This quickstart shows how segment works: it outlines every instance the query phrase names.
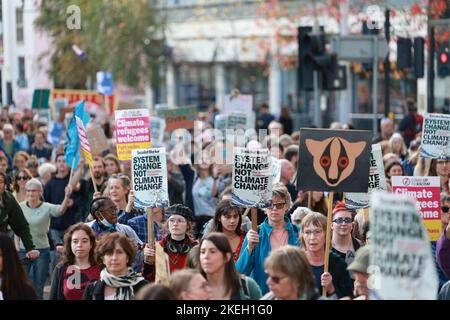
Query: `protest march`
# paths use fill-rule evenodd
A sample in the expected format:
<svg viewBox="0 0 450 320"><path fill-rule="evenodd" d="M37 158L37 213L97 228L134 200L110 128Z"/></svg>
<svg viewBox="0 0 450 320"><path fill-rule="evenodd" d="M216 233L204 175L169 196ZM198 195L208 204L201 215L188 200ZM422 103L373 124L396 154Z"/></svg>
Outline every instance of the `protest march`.
<svg viewBox="0 0 450 320"><path fill-rule="evenodd" d="M66 300L164 300L185 301L170 314L207 317L219 313L205 301L259 301L250 305L232 306L244 314L270 315L276 300L318 300L325 305L330 300L450 300L450 98L443 95L444 83L423 90L426 81L443 81L447 75L441 57L450 51L443 47L446 40L413 40L396 35L390 40L366 27L356 39L354 30L325 39L330 28L298 26L283 29L277 24L266 25L260 22L289 15L278 6L284 1L254 1L260 24L248 26L236 21L237 28L248 29L247 50L232 47L239 42L229 33L215 35L214 47L205 39L215 32L203 27L180 29L174 38L153 40L164 33L139 25L154 16L140 17L140 10L128 11L129 0L119 10L137 15L135 22L121 20L116 30L103 21L96 34L142 35L136 48L117 35L110 51L94 56L93 35L67 47L77 62L64 62L71 67L63 70L75 78L78 72L87 72L81 86L58 75L53 83L30 89L34 96L27 102L2 100L0 111L0 309L2 300L46 300L56 304ZM438 51L429 65L437 71L412 79L405 74L417 72L419 49L435 43ZM389 62L389 51L394 41L400 57L407 46L409 65ZM22 90L26 83L8 80L1 90ZM226 61L232 53L246 64L245 71ZM264 57L264 68L254 73L254 56ZM265 45L256 41L268 33L277 35ZM119 68L108 69L108 62L120 57ZM385 22L388 28L394 16L388 7ZM294 62L295 77L284 68ZM191 49L203 40L201 53ZM296 46L284 47L285 42L294 39ZM204 30L203 36L195 36L194 28ZM97 88L93 90L92 77L97 76ZM178 1L168 3L168 8L177 7ZM96 62L95 73L87 67Z"/></svg>

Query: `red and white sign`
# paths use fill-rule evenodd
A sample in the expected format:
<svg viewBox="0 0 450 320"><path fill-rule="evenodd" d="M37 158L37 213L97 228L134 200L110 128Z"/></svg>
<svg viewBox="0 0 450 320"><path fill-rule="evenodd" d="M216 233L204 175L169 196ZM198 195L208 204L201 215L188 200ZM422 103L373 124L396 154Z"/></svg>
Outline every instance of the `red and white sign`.
<svg viewBox="0 0 450 320"><path fill-rule="evenodd" d="M410 196L416 200L416 205L421 215L428 233L430 241L437 241L439 238L442 232L440 200L440 177L426 177L394 176L392 179L392 191L394 194Z"/></svg>
<svg viewBox="0 0 450 320"><path fill-rule="evenodd" d="M148 109L130 109L128 110L119 110L115 111L116 146L119 160L131 160L132 156L132 149L146 149L150 148L150 122Z"/></svg>

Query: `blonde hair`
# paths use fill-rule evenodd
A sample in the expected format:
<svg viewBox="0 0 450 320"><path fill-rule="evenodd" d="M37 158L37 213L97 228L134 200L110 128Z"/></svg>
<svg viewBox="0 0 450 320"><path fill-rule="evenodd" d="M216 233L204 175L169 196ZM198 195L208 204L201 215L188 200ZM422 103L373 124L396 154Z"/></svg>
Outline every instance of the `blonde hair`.
<svg viewBox="0 0 450 320"><path fill-rule="evenodd" d="M285 185L279 182L272 185L272 194L273 196L277 196L285 200L287 209L288 210L291 208L292 204L292 200L288 190Z"/></svg>

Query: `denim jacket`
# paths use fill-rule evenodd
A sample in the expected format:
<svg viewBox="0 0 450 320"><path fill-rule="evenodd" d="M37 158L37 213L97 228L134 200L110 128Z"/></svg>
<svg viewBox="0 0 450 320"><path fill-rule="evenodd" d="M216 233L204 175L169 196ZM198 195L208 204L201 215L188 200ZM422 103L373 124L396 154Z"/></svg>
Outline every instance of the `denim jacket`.
<svg viewBox="0 0 450 320"><path fill-rule="evenodd" d="M267 217L264 222L259 227L259 242L253 249L250 255L247 248L248 242L247 237L244 241L238 261L236 263L236 267L239 273L252 277L257 283L261 289L263 295L269 291L266 282L267 276L264 270L264 262L271 250L270 239L270 235L273 229L273 228L268 222ZM284 219L286 223L285 227L288 232L288 245L300 246L297 232L293 226L286 216Z"/></svg>

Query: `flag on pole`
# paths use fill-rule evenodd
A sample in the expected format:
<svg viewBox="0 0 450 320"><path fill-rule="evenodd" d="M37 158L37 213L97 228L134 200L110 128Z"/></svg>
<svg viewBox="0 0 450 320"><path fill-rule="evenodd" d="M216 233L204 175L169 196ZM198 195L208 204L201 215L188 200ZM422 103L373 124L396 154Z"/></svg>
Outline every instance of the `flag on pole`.
<svg viewBox="0 0 450 320"><path fill-rule="evenodd" d="M84 107L85 101L81 100L76 106L66 132L65 147L64 145L65 155L65 160L71 168L74 158L75 161L72 169L76 169L78 166L80 158L80 155L78 151L79 147L79 140L76 121L76 117L80 118L85 126L89 123L90 117L88 113L84 112Z"/></svg>

